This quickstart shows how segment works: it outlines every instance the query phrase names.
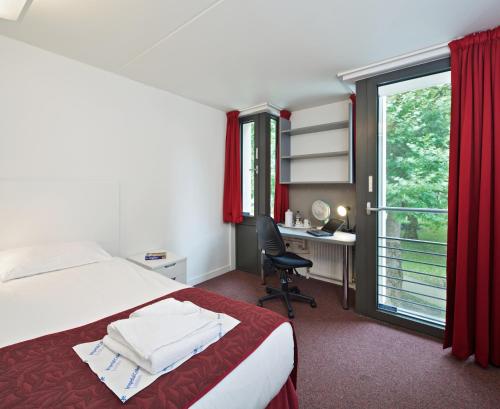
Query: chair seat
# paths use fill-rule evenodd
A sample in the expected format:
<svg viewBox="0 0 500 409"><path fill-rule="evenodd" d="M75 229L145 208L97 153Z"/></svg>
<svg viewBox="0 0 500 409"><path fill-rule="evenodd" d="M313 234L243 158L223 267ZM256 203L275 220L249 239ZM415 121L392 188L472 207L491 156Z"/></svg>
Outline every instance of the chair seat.
<svg viewBox="0 0 500 409"><path fill-rule="evenodd" d="M309 260L305 259L294 253L286 252L283 256L269 257L277 268L303 268L312 267L313 263Z"/></svg>

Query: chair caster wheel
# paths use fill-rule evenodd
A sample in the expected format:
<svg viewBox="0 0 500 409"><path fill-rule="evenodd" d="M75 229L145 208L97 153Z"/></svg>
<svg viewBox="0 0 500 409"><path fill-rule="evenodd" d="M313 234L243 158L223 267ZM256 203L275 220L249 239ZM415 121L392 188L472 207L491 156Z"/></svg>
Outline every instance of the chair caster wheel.
<svg viewBox="0 0 500 409"><path fill-rule="evenodd" d="M317 306L316 302L315 301L311 301L310 304L310 305L312 308L316 308Z"/></svg>
<svg viewBox="0 0 500 409"><path fill-rule="evenodd" d="M294 313L290 311L288 312L288 316L290 319L294 318Z"/></svg>
<svg viewBox="0 0 500 409"><path fill-rule="evenodd" d="M258 301L257 304L259 307L263 307L263 302L262 301Z"/></svg>

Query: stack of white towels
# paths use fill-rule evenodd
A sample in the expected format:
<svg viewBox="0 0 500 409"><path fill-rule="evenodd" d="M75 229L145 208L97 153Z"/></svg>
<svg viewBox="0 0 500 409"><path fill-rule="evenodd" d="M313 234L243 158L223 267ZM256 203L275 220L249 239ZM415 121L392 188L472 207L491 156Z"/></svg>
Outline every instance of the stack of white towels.
<svg viewBox="0 0 500 409"><path fill-rule="evenodd" d="M155 374L161 371L218 339L222 336L222 315L199 307L188 301L181 302L172 298L168 298L135 311L128 318L113 322L107 326L107 334L102 341L112 351L123 356L150 373Z"/></svg>

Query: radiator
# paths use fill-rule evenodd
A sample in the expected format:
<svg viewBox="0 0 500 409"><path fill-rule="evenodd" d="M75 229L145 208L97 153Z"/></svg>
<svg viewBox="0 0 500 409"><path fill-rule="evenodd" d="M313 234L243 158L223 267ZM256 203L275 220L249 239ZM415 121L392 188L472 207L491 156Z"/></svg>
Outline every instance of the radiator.
<svg viewBox="0 0 500 409"><path fill-rule="evenodd" d="M310 259L313 263L313 267L307 272L298 270L300 273L335 283L342 283L343 269L343 246L337 245L326 244L314 241L292 238L283 238L288 250L300 255L305 258ZM349 280L350 284L355 284L355 279L353 265L353 261L352 246L349 249Z"/></svg>

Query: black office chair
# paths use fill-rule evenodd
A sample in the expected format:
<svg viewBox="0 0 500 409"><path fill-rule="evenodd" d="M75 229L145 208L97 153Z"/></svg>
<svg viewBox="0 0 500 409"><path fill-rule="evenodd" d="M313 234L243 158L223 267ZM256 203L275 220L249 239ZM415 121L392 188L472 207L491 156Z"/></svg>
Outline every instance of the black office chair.
<svg viewBox="0 0 500 409"><path fill-rule="evenodd" d="M287 308L289 318L294 318L294 312L290 301L304 301L309 303L314 309L317 305L314 298L309 296L303 295L297 287L293 287L289 288L289 276L295 272L297 268L307 268L312 267L313 263L309 260L303 258L294 253L287 252L284 242L277 226L273 219L268 216L258 216L257 221L257 232L259 249L265 253L264 257L271 262L275 269L279 271L281 288L266 287L266 291L269 295L262 297L258 300L258 305L262 307L264 302L276 298L281 298L284 302Z"/></svg>

